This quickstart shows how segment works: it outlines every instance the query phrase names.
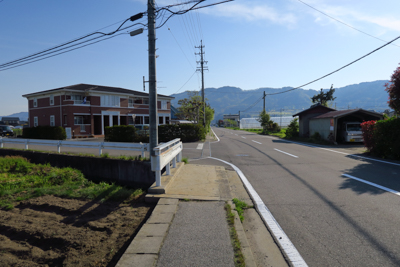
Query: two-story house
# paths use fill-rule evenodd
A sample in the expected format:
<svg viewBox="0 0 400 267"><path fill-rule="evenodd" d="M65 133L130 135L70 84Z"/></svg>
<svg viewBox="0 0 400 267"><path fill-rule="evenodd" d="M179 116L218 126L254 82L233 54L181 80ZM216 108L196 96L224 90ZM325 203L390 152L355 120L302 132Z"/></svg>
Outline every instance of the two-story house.
<svg viewBox="0 0 400 267"><path fill-rule="evenodd" d="M73 133L75 137L84 136L103 136L105 127L117 125L133 125L139 129L149 124L149 94L144 92L140 92L122 88L96 85L86 84L79 84L23 95L28 100L29 120L29 127L43 126L47 125L64 127L68 133ZM157 94L159 124L169 124L171 116L171 101L173 97Z"/></svg>

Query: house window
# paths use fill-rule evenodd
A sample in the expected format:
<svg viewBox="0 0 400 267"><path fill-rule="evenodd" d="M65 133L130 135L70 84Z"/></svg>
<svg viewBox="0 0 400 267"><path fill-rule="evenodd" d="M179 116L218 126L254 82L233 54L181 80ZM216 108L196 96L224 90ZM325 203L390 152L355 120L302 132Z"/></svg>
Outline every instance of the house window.
<svg viewBox="0 0 400 267"><path fill-rule="evenodd" d="M170 124L169 117L165 117L165 124Z"/></svg>
<svg viewBox="0 0 400 267"><path fill-rule="evenodd" d="M164 123L164 119L163 118L165 117L159 117L159 124L163 124Z"/></svg>
<svg viewBox="0 0 400 267"><path fill-rule="evenodd" d="M83 96L81 95L71 95L71 100L79 100L79 101L83 100Z"/></svg>
<svg viewBox="0 0 400 267"><path fill-rule="evenodd" d="M143 124L143 117L141 116L136 116L135 120L135 124Z"/></svg>
<svg viewBox="0 0 400 267"><path fill-rule="evenodd" d="M55 117L56 116L52 115L50 117L50 126L55 126Z"/></svg>
<svg viewBox="0 0 400 267"><path fill-rule="evenodd" d="M142 104L142 98L135 98L134 101L135 104Z"/></svg>
<svg viewBox="0 0 400 267"><path fill-rule="evenodd" d="M37 127L38 125L38 117L34 117L34 127Z"/></svg>
<svg viewBox="0 0 400 267"><path fill-rule="evenodd" d="M64 115L64 125L67 125L67 115Z"/></svg>
<svg viewBox="0 0 400 267"><path fill-rule="evenodd" d="M133 107L134 105L134 99L133 98L129 98L128 101L128 107Z"/></svg>
<svg viewBox="0 0 400 267"><path fill-rule="evenodd" d="M144 116L144 124L149 124L149 116Z"/></svg>
<svg viewBox="0 0 400 267"><path fill-rule="evenodd" d="M74 124L76 125L80 125L84 124L84 120L83 116L74 116Z"/></svg>
<svg viewBox="0 0 400 267"><path fill-rule="evenodd" d="M50 105L54 105L54 95L50 95Z"/></svg>
<svg viewBox="0 0 400 267"><path fill-rule="evenodd" d="M161 103L161 109L166 110L167 108L167 101L166 100L162 100Z"/></svg>
<svg viewBox="0 0 400 267"><path fill-rule="evenodd" d="M114 107L120 107L120 97L118 96L107 95L103 95L102 97L101 95L101 106Z"/></svg>
<svg viewBox="0 0 400 267"><path fill-rule="evenodd" d="M149 104L149 99L147 98L143 98L143 104Z"/></svg>
<svg viewBox="0 0 400 267"><path fill-rule="evenodd" d="M37 98L34 98L33 101L33 106L36 107L37 107Z"/></svg>

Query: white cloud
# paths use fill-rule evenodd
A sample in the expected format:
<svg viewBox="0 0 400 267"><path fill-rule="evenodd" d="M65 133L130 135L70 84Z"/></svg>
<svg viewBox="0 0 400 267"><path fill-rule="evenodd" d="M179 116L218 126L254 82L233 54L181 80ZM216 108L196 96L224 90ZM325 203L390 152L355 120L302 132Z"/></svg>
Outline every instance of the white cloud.
<svg viewBox="0 0 400 267"><path fill-rule="evenodd" d="M246 5L234 3L226 3L215 7L202 10L202 12L216 16L220 16L227 17L231 18L244 19L248 21L266 21L271 22L276 24L280 24L284 25L291 26L295 24L297 19L293 14L289 13L282 13L273 8L266 5Z"/></svg>

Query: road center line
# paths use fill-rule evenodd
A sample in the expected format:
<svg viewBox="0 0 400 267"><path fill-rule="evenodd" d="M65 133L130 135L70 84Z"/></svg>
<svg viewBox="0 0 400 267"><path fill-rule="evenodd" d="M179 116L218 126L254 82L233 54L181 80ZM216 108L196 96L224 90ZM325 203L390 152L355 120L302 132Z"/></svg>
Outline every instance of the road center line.
<svg viewBox="0 0 400 267"><path fill-rule="evenodd" d="M251 140L254 142L259 144L263 144L259 142L257 142L259 141Z"/></svg>
<svg viewBox="0 0 400 267"><path fill-rule="evenodd" d="M299 157L288 153L274 148L274 150L275 150L282 153L286 154L293 157L297 158Z"/></svg>
<svg viewBox="0 0 400 267"><path fill-rule="evenodd" d="M240 137L246 139L246 137L242 136Z"/></svg>
<svg viewBox="0 0 400 267"><path fill-rule="evenodd" d="M386 187L382 186L379 185L362 179L346 174L342 174L342 176L356 180L360 182L362 182L378 188L383 190L397 195L400 196L400 192L396 191Z"/></svg>

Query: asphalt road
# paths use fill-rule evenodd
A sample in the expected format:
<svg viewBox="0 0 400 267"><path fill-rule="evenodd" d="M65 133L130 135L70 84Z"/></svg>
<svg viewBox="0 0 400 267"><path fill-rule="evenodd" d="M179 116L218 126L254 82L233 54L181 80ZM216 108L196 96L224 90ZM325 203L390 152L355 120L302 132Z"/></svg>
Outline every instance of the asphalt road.
<svg viewBox="0 0 400 267"><path fill-rule="evenodd" d="M240 168L309 266L400 266L400 196L348 177L359 178L400 192L400 161L381 162L348 155L364 149L352 146L341 148L318 147L287 142L273 137L262 136L248 132L215 128L213 129L221 141L201 144L193 143L184 144L183 156L188 157L192 163L222 165L224 164L210 159L199 159L209 156L215 157L232 163Z"/></svg>

